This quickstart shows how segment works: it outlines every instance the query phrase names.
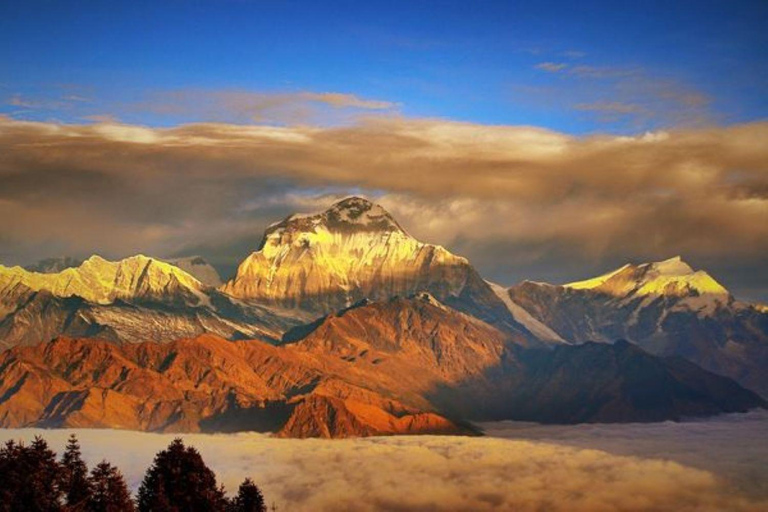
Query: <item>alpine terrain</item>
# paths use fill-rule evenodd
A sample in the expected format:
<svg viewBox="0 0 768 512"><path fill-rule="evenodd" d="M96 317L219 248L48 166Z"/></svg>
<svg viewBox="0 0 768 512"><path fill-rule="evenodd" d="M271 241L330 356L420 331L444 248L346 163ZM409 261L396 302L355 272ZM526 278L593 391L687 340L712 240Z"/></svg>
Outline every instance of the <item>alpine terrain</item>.
<svg viewBox="0 0 768 512"><path fill-rule="evenodd" d="M0 266L0 403L0 426L103 427L169 431L267 431L290 437L336 437L385 434L478 433L468 420L517 419L557 423L656 421L747 410L767 405L762 398L728 378L760 390L755 360L765 355L765 314L740 303L707 274L694 271L679 259L650 265L628 266L596 279L559 287L528 282L509 289L485 281L466 259L412 238L382 206L352 196L315 215L293 215L269 227L255 251L243 260L234 277L217 287L219 276L201 257L165 260L140 255L113 262L94 256L76 266L54 267L45 272Z"/></svg>
<svg viewBox="0 0 768 512"><path fill-rule="evenodd" d="M768 314L758 307L738 301L718 282L703 270L695 270L678 256L665 261L635 265L629 264L599 277L560 286L527 281L507 289L508 297L563 338L576 343L591 341L611 343L619 339L625 339L655 354L680 356L716 373L732 377L743 385L768 397Z"/></svg>

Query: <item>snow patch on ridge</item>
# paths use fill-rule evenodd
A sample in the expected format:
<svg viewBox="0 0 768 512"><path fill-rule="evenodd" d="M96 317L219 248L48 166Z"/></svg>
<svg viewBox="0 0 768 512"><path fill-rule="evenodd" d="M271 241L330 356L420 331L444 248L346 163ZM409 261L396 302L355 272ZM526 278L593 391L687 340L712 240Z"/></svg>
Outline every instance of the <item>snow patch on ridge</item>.
<svg viewBox="0 0 768 512"><path fill-rule="evenodd" d="M526 327L530 332L543 341L563 343L567 343L563 338L550 328L535 318L527 311L512 300L506 288L490 281L486 281L493 291L502 301L508 309L516 321Z"/></svg>
<svg viewBox="0 0 768 512"><path fill-rule="evenodd" d="M594 289L600 287L613 277L631 266L628 264L625 265L615 270L599 276L585 280L564 284L563 287L577 290L582 289Z"/></svg>
<svg viewBox="0 0 768 512"><path fill-rule="evenodd" d="M674 298L677 302L673 305L672 310L695 312L701 316L712 315L719 307L727 304L732 300L729 292L705 271L695 270L678 256L663 261L636 265L628 264L616 270L594 278L562 285L566 288L577 290L589 290L615 297L620 300L620 305L626 305L642 297L640 307L652 303L657 297Z"/></svg>

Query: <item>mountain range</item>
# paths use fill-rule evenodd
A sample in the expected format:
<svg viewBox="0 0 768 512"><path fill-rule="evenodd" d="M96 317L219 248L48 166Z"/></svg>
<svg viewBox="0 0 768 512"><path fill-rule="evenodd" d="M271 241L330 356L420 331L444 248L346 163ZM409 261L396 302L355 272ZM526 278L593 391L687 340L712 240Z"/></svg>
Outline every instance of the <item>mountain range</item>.
<svg viewBox="0 0 768 512"><path fill-rule="evenodd" d="M768 315L758 307L739 302L712 277L677 258L657 263L628 265L600 277L560 286L527 281L509 288L486 282L466 259L411 237L385 209L367 200L352 196L315 215L293 215L268 227L257 249L242 261L235 276L224 282L201 257L165 260L140 255L113 262L94 256L84 261L52 260L28 268L0 266L0 395L0 426L104 427L180 431L260 430L292 437L333 437L411 433L476 433L469 420L516 419L557 423L655 421L765 407L768 393Z"/></svg>
<svg viewBox="0 0 768 512"><path fill-rule="evenodd" d="M508 297L563 338L575 343L590 341L609 343L623 338L654 354L665 356L681 356L708 370L730 377L764 396L768 395L768 315L757 306L737 301L721 284L704 271L693 269L679 257L660 262L625 266L601 276L560 286L527 281L507 289Z"/></svg>

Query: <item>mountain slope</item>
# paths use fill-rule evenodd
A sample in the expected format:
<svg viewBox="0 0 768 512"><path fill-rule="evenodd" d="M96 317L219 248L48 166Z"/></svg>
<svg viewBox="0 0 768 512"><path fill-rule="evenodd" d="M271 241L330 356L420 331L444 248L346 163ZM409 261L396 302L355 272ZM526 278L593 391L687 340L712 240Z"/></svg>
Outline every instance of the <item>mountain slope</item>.
<svg viewBox="0 0 768 512"><path fill-rule="evenodd" d="M599 277L561 286L540 283L524 282L507 290L511 299L566 340L577 342L593 341L612 342L618 339L627 339L653 353L666 356L678 355L714 372L731 377L750 388L768 397L768 373L764 371L768 363L768 315L753 307L735 301L729 292L705 272L694 270L678 257L661 262L626 266Z"/></svg>
<svg viewBox="0 0 768 512"><path fill-rule="evenodd" d="M728 379L713 375L687 363L658 358L628 344L565 346L552 350L523 348L494 327L443 305L427 294L360 305L327 317L308 328L303 338L277 347L261 341L229 341L210 335L167 343L116 344L92 340L58 339L48 344L13 348L0 355L0 427L38 426L100 427L174 431L271 431L285 437L335 437L412 433L472 433L463 426L463 419L526 419L549 422L616 421L651 421L746 410L766 403Z"/></svg>
<svg viewBox="0 0 768 512"><path fill-rule="evenodd" d="M423 243L408 235L392 217L380 206L358 197L350 197L335 204L324 212L312 215L293 215L267 229L258 250L246 258L239 267L235 277L222 287L222 291L235 297L309 311L321 315L349 306L363 299L379 300L426 291L450 306L533 341L537 338L513 318L504 304L492 291L466 259L452 254L442 247Z"/></svg>
<svg viewBox="0 0 768 512"><path fill-rule="evenodd" d="M461 433L463 429L434 413L415 410L397 402L324 375L313 359L257 341L232 342L207 335L165 344L146 343L122 346L93 340L58 339L48 344L13 349L0 356L0 426L92 427L171 431L227 431L242 430L275 431L286 437L336 437L406 433Z"/></svg>
<svg viewBox="0 0 768 512"><path fill-rule="evenodd" d="M589 343L578 346L559 346L551 353L532 351L523 355L525 374L521 384L512 395L507 406L517 419L540 421L548 423L616 422L651 422L695 416L704 416L725 412L744 412L759 404L766 405L756 394L746 391L730 379L704 371L682 358L658 358L625 341L621 340L612 345Z"/></svg>
<svg viewBox="0 0 768 512"><path fill-rule="evenodd" d="M512 300L507 290L500 285L494 283L488 282L491 288L497 296L501 299L515 319L515 320L523 325L533 334L541 340L552 343L565 343L562 337L546 325L538 320L523 308Z"/></svg>

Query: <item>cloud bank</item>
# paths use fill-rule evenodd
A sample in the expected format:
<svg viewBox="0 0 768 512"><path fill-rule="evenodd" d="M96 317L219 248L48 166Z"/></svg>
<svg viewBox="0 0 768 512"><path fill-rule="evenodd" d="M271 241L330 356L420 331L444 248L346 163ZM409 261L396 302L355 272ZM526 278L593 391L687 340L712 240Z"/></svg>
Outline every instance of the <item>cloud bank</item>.
<svg viewBox="0 0 768 512"><path fill-rule="evenodd" d="M603 450L616 455L664 459L717 474L741 492L762 499L768 499L768 446L764 441L768 436L768 411L757 410L744 414L733 414L682 422L668 422L645 424L586 424L570 426L547 425L519 422L496 422L483 425L487 435L495 437L559 444L576 448Z"/></svg>
<svg viewBox="0 0 768 512"><path fill-rule="evenodd" d="M763 510L767 502L738 495L711 473L669 462L611 455L597 450L585 450L539 442L485 438L425 437L400 437L348 440L281 440L255 434L215 435L183 435L186 442L197 447L206 461L229 490L234 490L243 478L250 475L261 486L269 502L274 501L281 511L463 511L520 510L615 511L668 510L672 511ZM154 454L170 442L172 435L98 430L77 430L87 462L92 465L105 457L123 470L132 489L136 489ZM34 434L42 434L59 453L65 445L69 430L2 430L0 439L31 439Z"/></svg>
<svg viewBox="0 0 768 512"><path fill-rule="evenodd" d="M352 192L371 194L392 211L413 234L468 256L485 274L506 284L527 277L556 280L583 277L629 260L646 261L680 254L711 270L727 285L749 295L763 295L768 287L768 144L768 123L655 132L632 137L601 135L577 137L542 129L522 126L492 126L436 120L374 117L335 127L246 125L208 123L156 128L107 122L79 125L20 121L0 116L0 217L13 220L0 225L1 258L10 263L54 254L99 252L114 257L143 252L161 256L201 250L218 264L233 265L257 246L263 227L300 207L325 207L330 198ZM364 99L322 98L326 102L355 103Z"/></svg>

